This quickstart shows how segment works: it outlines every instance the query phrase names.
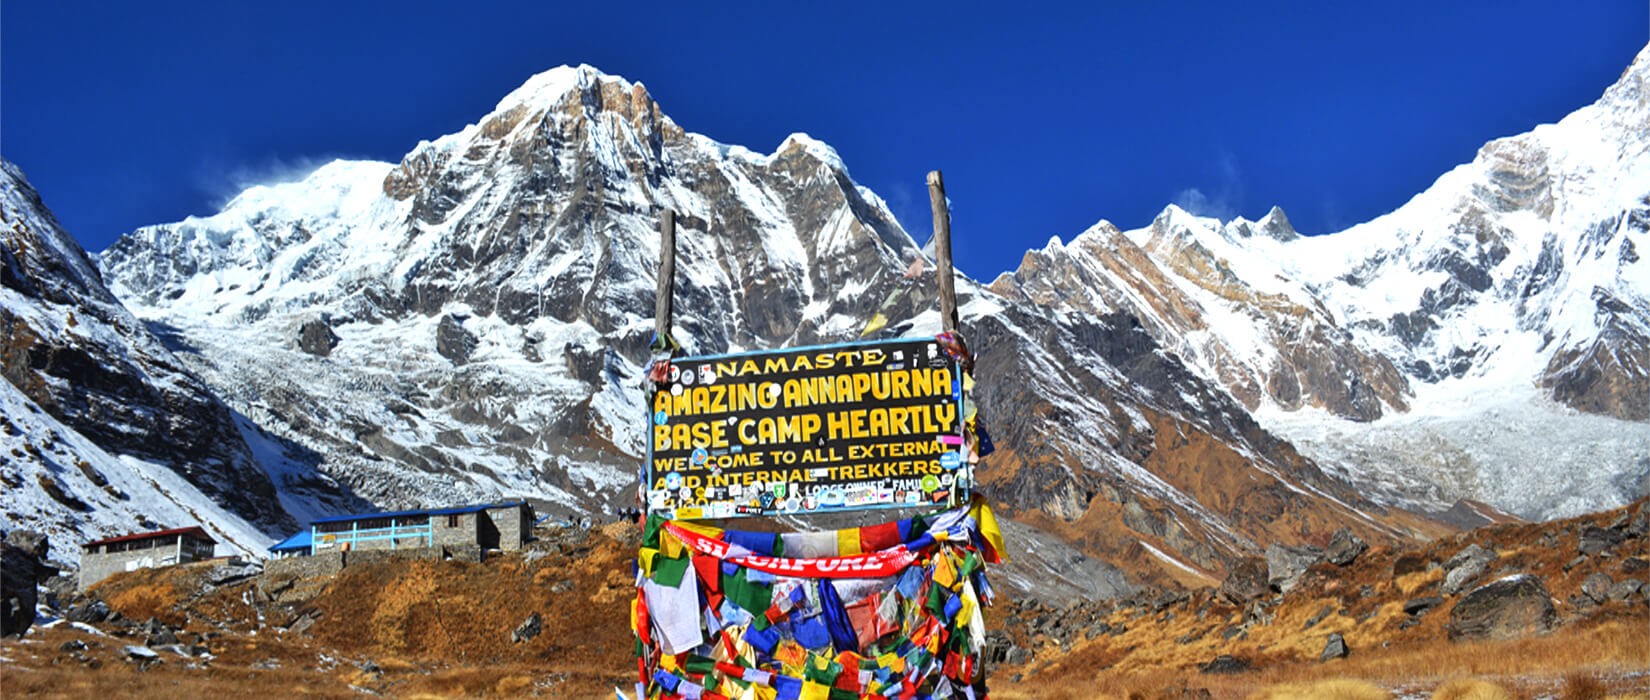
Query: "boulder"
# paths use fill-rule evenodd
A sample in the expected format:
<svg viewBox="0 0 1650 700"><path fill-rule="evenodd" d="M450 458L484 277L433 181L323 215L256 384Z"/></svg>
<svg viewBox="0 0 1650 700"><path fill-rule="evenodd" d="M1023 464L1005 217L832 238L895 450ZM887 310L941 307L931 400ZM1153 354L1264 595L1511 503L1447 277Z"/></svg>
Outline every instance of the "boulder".
<svg viewBox="0 0 1650 700"><path fill-rule="evenodd" d="M1281 592L1287 592L1295 587L1308 568L1323 560L1323 551L1315 547L1292 547L1275 543L1268 547L1266 554L1268 585Z"/></svg>
<svg viewBox="0 0 1650 700"><path fill-rule="evenodd" d="M1324 559L1332 564L1343 567L1349 565L1368 548L1368 543L1353 534L1349 528L1342 528L1335 532L1325 552Z"/></svg>
<svg viewBox="0 0 1650 700"><path fill-rule="evenodd" d="M1328 638L1325 647L1320 656L1320 661L1328 661L1334 659L1347 657L1349 654L1349 650L1341 633L1332 633Z"/></svg>
<svg viewBox="0 0 1650 700"><path fill-rule="evenodd" d="M320 616L320 611L312 609L303 612L288 622L285 628L288 632L299 634L307 633L314 625Z"/></svg>
<svg viewBox="0 0 1650 700"><path fill-rule="evenodd" d="M85 623L96 623L105 621L110 617L111 611L107 604L100 600L93 599L87 602L70 607L65 615L70 621Z"/></svg>
<svg viewBox="0 0 1650 700"><path fill-rule="evenodd" d="M1623 530L1626 535L1630 537L1644 537L1650 534L1650 509L1641 507L1640 511L1630 521Z"/></svg>
<svg viewBox="0 0 1650 700"><path fill-rule="evenodd" d="M1595 572L1584 579L1581 585L1581 592L1595 603L1601 604L1609 600L1609 592L1614 583L1608 575L1602 572Z"/></svg>
<svg viewBox="0 0 1650 700"><path fill-rule="evenodd" d="M1468 592L1452 609L1447 627L1450 640L1475 639L1507 640L1544 633L1552 629L1556 617L1550 594L1539 578L1528 574L1519 574L1497 580Z"/></svg>
<svg viewBox="0 0 1650 700"><path fill-rule="evenodd" d="M443 316L438 324L436 336L436 351L457 365L463 365L468 362L471 354L476 348L479 342L477 338L462 326L462 319L450 314Z"/></svg>
<svg viewBox="0 0 1650 700"><path fill-rule="evenodd" d="M1595 556L1612 549L1625 538L1625 533L1621 531L1608 529L1595 526L1588 526L1583 529L1578 542L1578 551L1582 554L1589 556Z"/></svg>
<svg viewBox="0 0 1650 700"><path fill-rule="evenodd" d="M146 671L163 662L157 652L145 646L127 645L122 648L122 657L128 662L136 665L139 671Z"/></svg>
<svg viewBox="0 0 1650 700"><path fill-rule="evenodd" d="M1419 616L1436 606L1440 605L1444 602L1443 598L1434 596L1429 596L1408 600L1403 607L1403 611L1407 614L1413 616Z"/></svg>
<svg viewBox="0 0 1650 700"><path fill-rule="evenodd" d="M1486 562L1493 561L1497 555L1493 550L1487 549L1476 543L1472 543L1459 551L1444 563L1444 568L1449 571L1469 564L1474 561L1482 561Z"/></svg>
<svg viewBox="0 0 1650 700"><path fill-rule="evenodd" d="M326 320L322 319L312 319L302 324L299 330L298 346L304 352L319 357L328 357L340 340Z"/></svg>
<svg viewBox="0 0 1650 700"><path fill-rule="evenodd" d="M1269 593L1267 560L1257 557L1247 557L1234 562L1227 576L1220 585L1219 594L1230 602L1241 605Z"/></svg>
<svg viewBox="0 0 1650 700"><path fill-rule="evenodd" d="M1252 669L1251 663L1244 659L1230 655L1223 654L1218 656L1206 663L1199 665L1200 672L1205 673L1231 674L1244 672Z"/></svg>
<svg viewBox="0 0 1650 700"><path fill-rule="evenodd" d="M1643 589L1644 583L1638 580L1629 578L1614 584L1607 592L1607 599L1620 602L1629 600L1635 594L1640 592Z"/></svg>
<svg viewBox="0 0 1650 700"><path fill-rule="evenodd" d="M225 560L207 572L204 577L204 582L212 586L221 586L236 583L258 575L262 570L262 566L256 563L236 558Z"/></svg>
<svg viewBox="0 0 1650 700"><path fill-rule="evenodd" d="M1152 602L1152 607L1155 612L1161 611L1171 606L1185 601L1190 599L1190 595L1182 591L1172 591L1166 591L1154 598Z"/></svg>
<svg viewBox="0 0 1650 700"><path fill-rule="evenodd" d="M542 622L539 612L534 612L525 620L513 630L511 637L513 642L520 643L528 641L536 637L542 630Z"/></svg>
<svg viewBox="0 0 1650 700"><path fill-rule="evenodd" d="M1483 548L1476 544L1472 544L1462 550L1444 564L1447 571L1442 590L1446 595L1455 595L1486 572L1490 563L1494 561L1497 556L1495 552Z"/></svg>

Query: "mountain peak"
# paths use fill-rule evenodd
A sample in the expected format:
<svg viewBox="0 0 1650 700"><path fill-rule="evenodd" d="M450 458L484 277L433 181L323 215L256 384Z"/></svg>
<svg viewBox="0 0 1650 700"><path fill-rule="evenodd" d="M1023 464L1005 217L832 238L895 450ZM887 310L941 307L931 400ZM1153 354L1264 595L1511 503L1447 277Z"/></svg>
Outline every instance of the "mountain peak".
<svg viewBox="0 0 1650 700"><path fill-rule="evenodd" d="M1280 241L1288 241L1300 237L1281 207L1273 206L1268 213L1255 223L1258 231Z"/></svg>
<svg viewBox="0 0 1650 700"><path fill-rule="evenodd" d="M813 156L838 170L846 172L846 165L834 148L828 144L802 132L796 132L789 135L776 150L776 155L783 155L797 151L801 151Z"/></svg>
<svg viewBox="0 0 1650 700"><path fill-rule="evenodd" d="M615 83L626 89L632 88L632 83L622 77L607 74L587 63L576 66L561 65L531 76L519 87L509 93L499 101L494 111L505 111L518 105L531 105L548 106L558 102L567 94L596 87L604 83Z"/></svg>

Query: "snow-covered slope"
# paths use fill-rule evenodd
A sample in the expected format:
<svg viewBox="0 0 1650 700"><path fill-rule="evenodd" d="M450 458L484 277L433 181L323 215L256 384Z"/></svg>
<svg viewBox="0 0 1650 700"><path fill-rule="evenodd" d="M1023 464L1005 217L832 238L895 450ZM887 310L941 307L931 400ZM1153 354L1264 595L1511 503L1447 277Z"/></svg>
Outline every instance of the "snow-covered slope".
<svg viewBox="0 0 1650 700"><path fill-rule="evenodd" d="M78 558L77 541L155 527L207 526L241 551L256 551L273 536L294 526L293 516L343 503L337 488L296 462L275 459L280 445L232 412L147 327L126 311L106 288L83 250L67 235L14 164L0 163L0 339L0 370L5 376L3 407L5 447L0 459L5 488L0 498L8 528L30 528L54 534L54 555L71 564ZM260 464L284 465L274 483ZM249 440L271 458L259 460Z"/></svg>
<svg viewBox="0 0 1650 700"><path fill-rule="evenodd" d="M1334 235L1301 240L1283 260L1291 276L1312 287L1360 341L1382 352L1416 379L1411 412L1366 426L1273 414L1266 422L1326 460L1353 468L1392 464L1407 477L1434 481L1437 495L1474 497L1528 517L1564 517L1616 506L1650 491L1650 261L1640 252L1650 245L1650 49L1646 49L1600 100L1553 124L1487 144L1472 161L1444 175L1429 189L1387 216Z"/></svg>
<svg viewBox="0 0 1650 700"><path fill-rule="evenodd" d="M192 349L183 356L234 408L273 434L313 452L324 472L380 506L422 505L522 496L581 513L630 506L642 442L640 374L652 325L660 210L677 210L676 336L692 354L852 340L896 289L888 335L934 333L938 324L931 284L902 278L918 248L876 196L854 184L840 158L826 145L798 133L766 155L686 132L665 116L643 87L583 66L536 75L473 126L416 147L398 164L334 162L299 182L249 189L215 215L133 231L99 257L113 290L142 318L170 328ZM1054 528L1092 554L1160 563L1137 540L1210 572L1272 540L1296 541L1350 521L1369 537L1395 537L1404 528L1258 427L1239 404L1183 368L1127 315L1072 313L1012 301L963 278L958 288L968 337L979 352L979 397L1003 452L982 475L1004 507ZM1213 461L1206 473L1189 462L1190 448ZM1230 488L1213 488L1205 473L1220 474Z"/></svg>
<svg viewBox="0 0 1650 700"><path fill-rule="evenodd" d="M1399 210L1338 234L1298 237L1277 208L1259 222L1201 219L1171 206L1149 227L1124 233L1104 222L1065 245L1030 252L1020 269L992 284L1007 295L1058 308L1127 311L1199 375L1223 386L1268 426L1347 479L1364 484L1383 501L1434 510L1468 497L1532 518L1562 517L1620 505L1650 490L1650 264L1640 253L1650 236L1650 58L1648 48L1600 100L1557 123L1487 144L1473 161L1451 171Z"/></svg>
<svg viewBox="0 0 1650 700"><path fill-rule="evenodd" d="M0 480L6 529L26 529L44 533L52 544L51 557L62 564L77 565L79 558L78 544L92 539L167 528L202 525L219 543L218 555L262 556L275 540L258 525L228 509L167 466L132 457L113 456L74 429L59 422L10 383L0 382L0 450L6 454L0 461Z"/></svg>

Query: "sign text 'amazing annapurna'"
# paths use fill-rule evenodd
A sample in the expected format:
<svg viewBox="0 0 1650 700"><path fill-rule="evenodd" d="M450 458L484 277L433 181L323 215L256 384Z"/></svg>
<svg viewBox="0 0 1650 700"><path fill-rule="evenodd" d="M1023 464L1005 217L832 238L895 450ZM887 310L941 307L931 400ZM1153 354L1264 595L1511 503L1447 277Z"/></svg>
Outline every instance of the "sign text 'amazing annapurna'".
<svg viewBox="0 0 1650 700"><path fill-rule="evenodd" d="M972 473L962 458L963 410L960 369L933 339L920 339L782 350L675 360L665 382L656 385L649 397L648 510L672 512L677 518L712 518L954 503L967 497Z"/></svg>

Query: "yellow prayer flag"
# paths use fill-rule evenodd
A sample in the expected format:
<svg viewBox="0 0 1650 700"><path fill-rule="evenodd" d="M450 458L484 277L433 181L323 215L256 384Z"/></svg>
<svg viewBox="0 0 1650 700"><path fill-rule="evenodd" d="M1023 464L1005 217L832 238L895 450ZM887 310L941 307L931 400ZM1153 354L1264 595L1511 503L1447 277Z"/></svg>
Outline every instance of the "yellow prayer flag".
<svg viewBox="0 0 1650 700"><path fill-rule="evenodd" d="M656 558L659 554L659 550L651 548L640 548L638 554L638 562L644 577L651 578L653 565ZM661 537L661 540L665 538Z"/></svg>
<svg viewBox="0 0 1650 700"><path fill-rule="evenodd" d="M978 527L981 534L992 551L987 553L987 563L1008 563L1008 559L1001 530L990 508L982 496L975 494L972 499L970 514Z"/></svg>
<svg viewBox="0 0 1650 700"><path fill-rule="evenodd" d="M805 680L800 693L799 700L829 700L831 686L824 685L810 680Z"/></svg>
<svg viewBox="0 0 1650 700"><path fill-rule="evenodd" d="M978 602L973 593L972 585L965 582L962 592L958 595L962 603L957 616L957 620L966 621L972 618L975 610L978 606Z"/></svg>
<svg viewBox="0 0 1650 700"><path fill-rule="evenodd" d="M837 536L838 556L849 556L862 554L862 544L859 528L844 528L836 531Z"/></svg>
<svg viewBox="0 0 1650 700"><path fill-rule="evenodd" d="M700 523L683 521L678 521L674 523L677 527L714 539L721 539L725 530Z"/></svg>
<svg viewBox="0 0 1650 700"><path fill-rule="evenodd" d="M931 581L941 586L949 589L954 587L957 580L957 572L950 554L942 550L933 560L934 568Z"/></svg>
<svg viewBox="0 0 1650 700"><path fill-rule="evenodd" d="M889 669L895 673L904 674L904 659L895 653L889 652L877 657L877 662L880 667Z"/></svg>

